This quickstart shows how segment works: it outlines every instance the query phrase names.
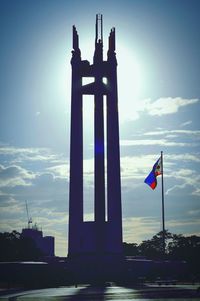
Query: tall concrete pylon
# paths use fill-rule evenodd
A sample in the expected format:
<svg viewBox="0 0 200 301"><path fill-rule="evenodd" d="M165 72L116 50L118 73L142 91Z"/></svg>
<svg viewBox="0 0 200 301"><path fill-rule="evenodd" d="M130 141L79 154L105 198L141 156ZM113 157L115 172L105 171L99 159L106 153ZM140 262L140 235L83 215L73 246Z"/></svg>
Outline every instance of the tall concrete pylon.
<svg viewBox="0 0 200 301"><path fill-rule="evenodd" d="M96 15L96 26L95 49L92 65L86 60L81 60L81 52L79 48L79 38L75 26L73 26L73 47L71 63L72 69L71 108L70 173L69 212L69 235L68 254L69 258L75 258L79 256L96 254L99 255L111 254L122 255L122 221L121 198L120 162L119 139L118 104L117 79L117 63L115 51L115 28L112 28L109 37L109 48L107 54L107 60L103 61L103 23L102 14ZM83 95L94 95L94 203L94 221L86 222L83 219L83 112ZM105 148L104 125L106 123L107 133L107 185L105 185ZM82 83L82 77L94 77L94 82L84 85ZM104 94L106 97L106 117L104 114ZM107 78L107 83L104 83L103 78ZM105 202L107 192L107 207ZM106 218L106 206L107 208L107 221ZM104 124L104 116L107 120Z"/></svg>

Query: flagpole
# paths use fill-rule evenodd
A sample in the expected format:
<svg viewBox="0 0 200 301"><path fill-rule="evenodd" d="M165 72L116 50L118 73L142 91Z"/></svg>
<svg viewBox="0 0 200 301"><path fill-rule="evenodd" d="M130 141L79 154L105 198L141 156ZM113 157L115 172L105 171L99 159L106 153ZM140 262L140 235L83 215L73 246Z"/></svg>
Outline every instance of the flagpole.
<svg viewBox="0 0 200 301"><path fill-rule="evenodd" d="M161 175L162 189L162 228L163 236L162 234L163 250L163 255L165 255L165 217L164 202L164 176L163 161L163 151L161 151L161 163L162 171Z"/></svg>

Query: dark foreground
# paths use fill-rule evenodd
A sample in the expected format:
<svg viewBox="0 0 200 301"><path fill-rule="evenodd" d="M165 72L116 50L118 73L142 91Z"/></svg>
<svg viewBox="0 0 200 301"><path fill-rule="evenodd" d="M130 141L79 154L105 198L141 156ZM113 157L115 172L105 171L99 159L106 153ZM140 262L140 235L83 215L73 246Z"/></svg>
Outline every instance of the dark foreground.
<svg viewBox="0 0 200 301"><path fill-rule="evenodd" d="M85 300L92 301L115 300L119 301L134 300L153 300L160 301L164 300L173 301L174 299L178 299L181 301L200 300L200 296L199 285L163 285L159 286L154 284L148 284L140 286L127 287L117 286L113 284L109 284L102 286L81 285L77 287L65 287L30 290L13 291L11 290L5 291L1 291L0 300L21 301L28 300L30 301L35 300L39 301L40 300L69 301L69 300L74 301Z"/></svg>

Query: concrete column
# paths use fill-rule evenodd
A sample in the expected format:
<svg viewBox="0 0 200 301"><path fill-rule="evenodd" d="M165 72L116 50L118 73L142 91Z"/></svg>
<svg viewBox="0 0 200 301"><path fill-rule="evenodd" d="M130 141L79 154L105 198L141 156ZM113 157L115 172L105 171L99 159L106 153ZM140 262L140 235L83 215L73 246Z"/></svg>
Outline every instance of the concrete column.
<svg viewBox="0 0 200 301"><path fill-rule="evenodd" d="M119 137L119 132L118 109L117 86L116 64L112 64L108 77L108 85L110 88L107 98L107 166L108 206L108 219L110 232L109 235L110 239L109 248L111 252L118 253L122 253L122 221L121 198L121 191L120 168L120 160Z"/></svg>
<svg viewBox="0 0 200 301"><path fill-rule="evenodd" d="M69 255L74 254L81 252L81 245L82 243L81 232L83 220L83 136L82 113L82 96L80 90L82 84L81 82L81 78L76 70L74 70L72 65L72 84L71 107L71 123L70 162L70 181L69 204Z"/></svg>
<svg viewBox="0 0 200 301"><path fill-rule="evenodd" d="M105 248L105 192L105 178L104 155L104 125L103 102L103 96L101 91L98 91L97 87L97 94L95 94L95 135L94 139L95 141L94 145L95 145L94 149L95 155L94 153L95 161L95 215L96 237L96 248L98 253L106 249Z"/></svg>

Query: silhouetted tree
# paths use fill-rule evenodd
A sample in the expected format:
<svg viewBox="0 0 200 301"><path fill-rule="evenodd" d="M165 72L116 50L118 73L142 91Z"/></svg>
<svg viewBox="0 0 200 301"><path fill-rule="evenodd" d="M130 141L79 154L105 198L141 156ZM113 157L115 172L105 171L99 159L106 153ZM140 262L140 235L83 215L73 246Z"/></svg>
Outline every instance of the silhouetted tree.
<svg viewBox="0 0 200 301"><path fill-rule="evenodd" d="M178 235L174 234L173 237L172 241L170 242L168 247L169 253L173 258L179 258L184 259L191 255L190 254L192 250L192 254L195 255L194 257L199 254L200 254L200 237L194 236L196 235L185 237L180 234Z"/></svg>
<svg viewBox="0 0 200 301"><path fill-rule="evenodd" d="M6 232L4 233L0 233L0 260L3 261L13 261L17 257L19 246L19 241L20 235L18 232L14 231L10 233Z"/></svg>
<svg viewBox="0 0 200 301"><path fill-rule="evenodd" d="M160 232L153 236L152 239L143 241L139 246L139 254L148 258L158 258L163 257L163 233L161 230ZM168 251L168 244L169 240L171 240L173 236L167 229L165 232L166 254Z"/></svg>
<svg viewBox="0 0 200 301"><path fill-rule="evenodd" d="M168 248L169 255L171 259L181 260L185 260L190 266L192 273L200 276L200 237L194 235L186 237L183 237L185 236L179 234L179 235L174 234L171 242L169 243Z"/></svg>
<svg viewBox="0 0 200 301"><path fill-rule="evenodd" d="M124 242L123 245L124 255L127 256L135 256L139 255L139 251L138 246L136 243L128 243Z"/></svg>
<svg viewBox="0 0 200 301"><path fill-rule="evenodd" d="M35 260L33 261L39 260L41 256L41 252L37 247L35 243L32 239L28 238L22 238L20 237L20 233L16 231L12 231L11 233L8 232L0 233L0 261L18 261Z"/></svg>
<svg viewBox="0 0 200 301"><path fill-rule="evenodd" d="M196 277L200 278L200 237L194 235L186 237L180 234L172 234L167 229L165 233L166 245L166 252L164 258L177 261L181 261L182 260L187 262L189 269L190 274ZM142 241L142 243L138 245L133 243L123 243L124 251L125 256L135 256L137 255L144 256L148 259L163 259L163 240L162 231L152 237L151 239Z"/></svg>

